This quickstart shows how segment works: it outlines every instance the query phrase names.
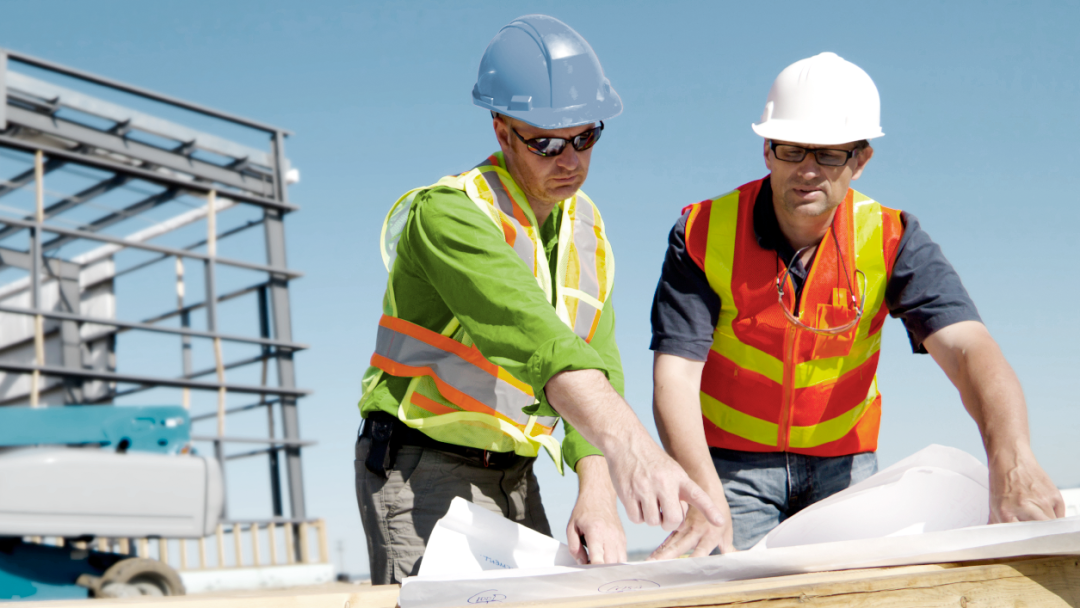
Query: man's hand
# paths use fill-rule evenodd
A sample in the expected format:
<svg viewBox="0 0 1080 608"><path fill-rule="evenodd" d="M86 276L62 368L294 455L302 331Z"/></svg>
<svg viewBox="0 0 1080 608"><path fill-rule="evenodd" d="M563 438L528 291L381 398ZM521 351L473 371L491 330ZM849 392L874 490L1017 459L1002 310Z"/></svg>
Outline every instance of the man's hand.
<svg viewBox="0 0 1080 608"><path fill-rule="evenodd" d="M958 390L965 407L979 427L987 453L990 475L990 523L1051 519L1065 516L1064 503L1060 493L1036 460L1030 446L1025 400L1017 377L983 324L975 321L964 321L942 328L925 339L924 345Z"/></svg>
<svg viewBox="0 0 1080 608"><path fill-rule="evenodd" d="M616 494L611 482L605 458L601 456L587 456L578 461L576 469L579 479L579 495L568 524L566 532L570 550L579 564L621 563L627 561L626 538L617 509Z"/></svg>
<svg viewBox="0 0 1080 608"><path fill-rule="evenodd" d="M629 519L635 523L645 522L651 525L662 525L665 530L674 530L683 522L686 505L698 507L707 520L721 526L723 519L720 510L703 490L687 476L686 472L653 441L629 406L610 385L603 373L597 370L576 370L563 372L552 377L545 386L545 393L552 406L591 443L604 452L614 488L625 506Z"/></svg>
<svg viewBox="0 0 1080 608"><path fill-rule="evenodd" d="M686 518L680 527L675 531L648 557L647 561L671 559L679 557L689 552L691 557L703 557L709 555L718 545L722 554L734 552L730 512L721 487L718 493L710 493L714 503L717 504L723 514L724 526L715 526L708 522L701 512L692 507L688 510Z"/></svg>
<svg viewBox="0 0 1080 608"><path fill-rule="evenodd" d="M626 510L627 515L632 522L660 526L667 531L676 530L682 523L689 506L697 507L708 522L718 526L724 525L725 520L722 513L707 494L685 472L681 467L646 435L643 429L641 434L628 437L621 444L606 452L612 479Z"/></svg>
<svg viewBox="0 0 1080 608"><path fill-rule="evenodd" d="M990 458L990 523L1004 523L1018 521L1047 520L1065 516L1065 505L1061 494L1045 472L1037 463L1033 454L1028 449L1026 455L996 455Z"/></svg>

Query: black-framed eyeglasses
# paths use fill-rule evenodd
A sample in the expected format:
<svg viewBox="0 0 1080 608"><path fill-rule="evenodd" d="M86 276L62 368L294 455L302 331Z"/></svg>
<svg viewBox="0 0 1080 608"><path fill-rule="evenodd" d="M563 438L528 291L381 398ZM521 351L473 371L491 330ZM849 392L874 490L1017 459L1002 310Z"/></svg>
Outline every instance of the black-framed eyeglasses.
<svg viewBox="0 0 1080 608"><path fill-rule="evenodd" d="M531 152L539 156L546 157L558 156L564 151L568 143L577 151L585 151L595 145L600 138L604 125L602 120L598 126L587 130L570 139L550 137L540 137L527 140L511 126L510 129L517 137Z"/></svg>
<svg viewBox="0 0 1080 608"><path fill-rule="evenodd" d="M779 144L774 141L770 141L770 147L775 157L782 161L795 163L802 162L808 152L814 154L818 163L823 166L843 166L854 156L859 152L860 148L851 150L824 148L811 149L789 144Z"/></svg>

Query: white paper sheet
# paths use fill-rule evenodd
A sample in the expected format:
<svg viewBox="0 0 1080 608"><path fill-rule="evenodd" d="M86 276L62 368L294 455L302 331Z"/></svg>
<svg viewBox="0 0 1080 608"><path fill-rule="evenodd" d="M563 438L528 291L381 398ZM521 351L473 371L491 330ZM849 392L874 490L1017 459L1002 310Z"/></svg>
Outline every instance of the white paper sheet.
<svg viewBox="0 0 1080 608"><path fill-rule="evenodd" d="M1025 555L1080 554L1080 516L1047 522L983 525L988 519L987 469L971 456L952 448L931 446L860 483L804 510L778 527L752 550L723 556L604 566L577 566L564 545L468 503L456 504L432 534L419 576L405 579L399 599L401 608L439 608L481 603L543 600L832 570L1002 558ZM429 567L428 554L435 556Z"/></svg>
<svg viewBox="0 0 1080 608"><path fill-rule="evenodd" d="M1043 555L1080 555L1080 516L1051 521L1002 524L889 538L860 540L740 552L728 555L606 566L590 566L490 571L464 579L457 577L411 577L404 580L399 599L400 608L446 608L481 603L537 601L659 588L669 588L810 572Z"/></svg>
<svg viewBox="0 0 1080 608"><path fill-rule="evenodd" d="M932 445L859 483L805 509L779 525L757 544L753 550L829 542L876 538L942 531L987 524L989 520L988 469L972 456L958 449L937 445Z"/></svg>
<svg viewBox="0 0 1080 608"><path fill-rule="evenodd" d="M464 577L490 570L498 570L576 565L576 561L566 545L461 498L454 498L447 514L437 522L428 543L419 571L421 577L437 576Z"/></svg>

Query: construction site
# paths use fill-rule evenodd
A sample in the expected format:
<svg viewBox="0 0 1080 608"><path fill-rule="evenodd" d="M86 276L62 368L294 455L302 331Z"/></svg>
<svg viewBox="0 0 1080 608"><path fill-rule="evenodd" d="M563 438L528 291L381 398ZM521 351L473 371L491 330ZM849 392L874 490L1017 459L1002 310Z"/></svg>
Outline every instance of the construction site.
<svg viewBox="0 0 1080 608"><path fill-rule="evenodd" d="M288 282L301 274L287 267L285 217L298 208L288 202L288 184L298 178L285 153L287 131L20 54L0 53L0 84L6 102L0 109L1 214L0 284L0 466L4 487L0 508L0 536L5 536L0 581L5 597L86 597L89 583L77 586L70 567L100 580L96 588L149 577L160 595L215 584L214 576L274 576L304 584L332 580L324 521L309 516L305 507L301 449L297 410L308 391L295 385L294 353L306 347L292 339ZM243 458L264 462L265 516L256 520L231 519L226 489L231 466ZM259 134L266 143L260 150L170 119L183 114ZM121 580L108 573L121 556L134 556L149 570L140 573L130 560ZM125 98L158 109L159 114L137 110L117 101ZM128 486L133 479L143 480L137 491Z"/></svg>
<svg viewBox="0 0 1080 608"><path fill-rule="evenodd" d="M1072 182L1080 124L1061 113L1077 102L1075 8L952 5L909 7L739 3L474 5L466 3L167 3L155 6L121 0L56 10L13 8L0 28L0 600L50 608L454 608L491 604L509 607L1080 607L1080 480L1075 467L1080 326L1071 313L1075 207ZM1031 304L1051 285L1051 306Z"/></svg>

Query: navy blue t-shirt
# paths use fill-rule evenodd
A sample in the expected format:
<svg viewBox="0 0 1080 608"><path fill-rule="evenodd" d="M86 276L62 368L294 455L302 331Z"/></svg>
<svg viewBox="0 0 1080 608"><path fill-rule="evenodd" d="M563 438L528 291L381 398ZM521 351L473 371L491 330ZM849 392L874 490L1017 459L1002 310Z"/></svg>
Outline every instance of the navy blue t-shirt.
<svg viewBox="0 0 1080 608"><path fill-rule="evenodd" d="M977 310L955 270L912 214L901 212L904 231L898 248L892 275L886 287L885 302L891 315L904 321L914 353L927 353L922 342L934 332L954 323L967 320L982 321ZM686 213L679 219L669 235L669 245L656 291L652 311L652 350L704 362L712 345L714 330L723 304L709 284L704 271L691 259L685 244ZM763 248L774 251L787 263L796 253L781 232L773 207L770 181L766 178L755 201L754 226L758 242ZM805 267L797 260L790 272L798 299L813 259Z"/></svg>

